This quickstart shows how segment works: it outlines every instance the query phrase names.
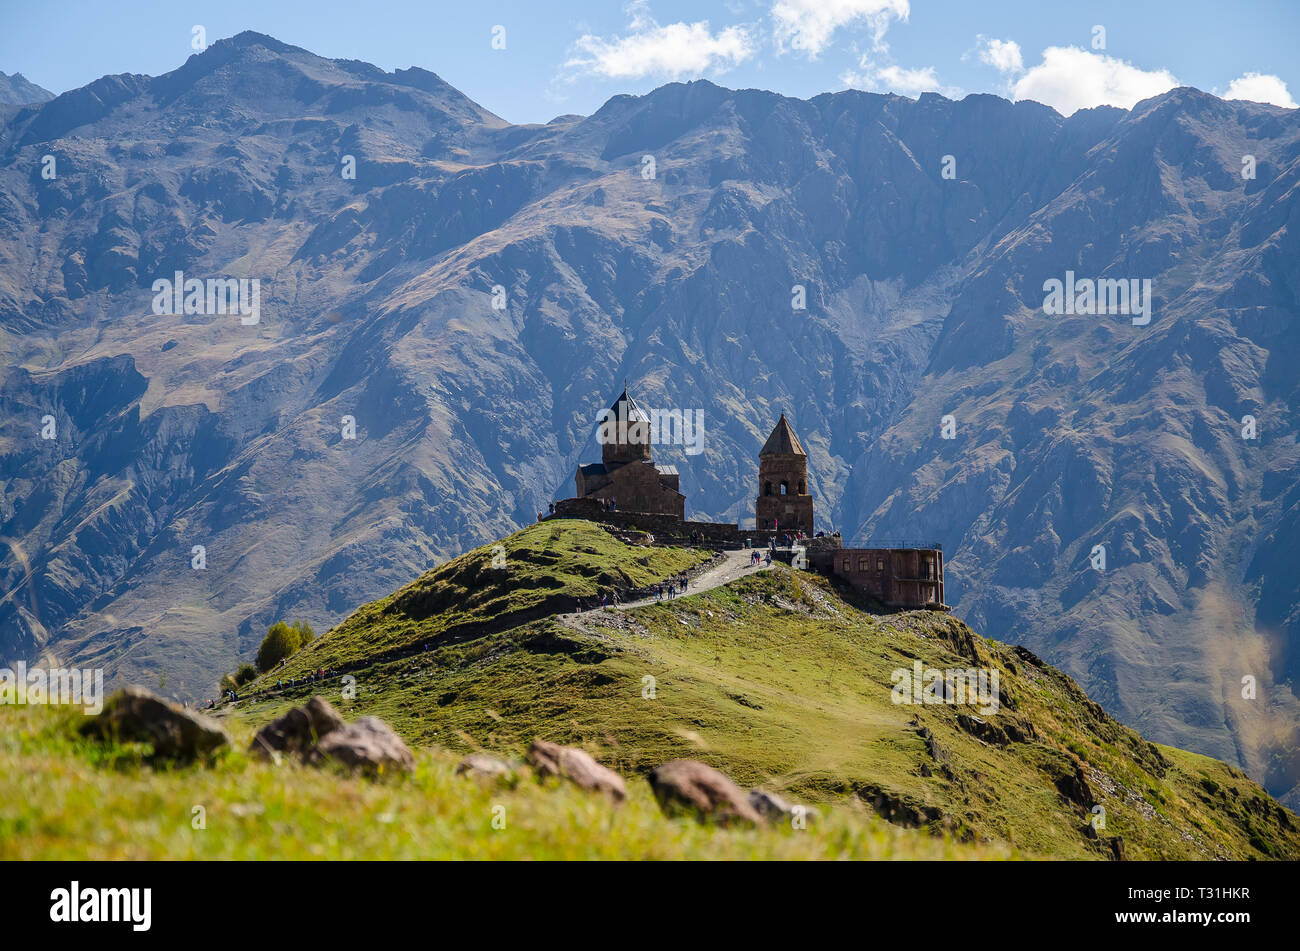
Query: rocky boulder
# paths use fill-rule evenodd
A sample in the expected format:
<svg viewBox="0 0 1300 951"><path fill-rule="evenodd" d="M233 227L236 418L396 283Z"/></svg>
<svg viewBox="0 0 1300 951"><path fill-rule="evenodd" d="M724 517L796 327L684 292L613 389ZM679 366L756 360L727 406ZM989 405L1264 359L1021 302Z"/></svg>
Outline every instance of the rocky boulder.
<svg viewBox="0 0 1300 951"><path fill-rule="evenodd" d="M697 819L722 825L737 824L758 825L763 819L741 789L721 772L698 761L678 759L659 766L649 775L649 781L661 808L667 816L691 815Z"/></svg>
<svg viewBox="0 0 1300 951"><path fill-rule="evenodd" d="M585 789L607 793L617 802L626 799L626 787L620 775L595 761L589 754L580 749L564 746L535 738L527 755L527 761L543 776L559 776Z"/></svg>
<svg viewBox="0 0 1300 951"><path fill-rule="evenodd" d="M325 736L345 726L345 721L329 703L319 696L314 696L304 706L293 709L261 729L254 738L249 749L250 754L260 758L271 758L276 753L293 754L306 754Z"/></svg>
<svg viewBox="0 0 1300 951"><path fill-rule="evenodd" d="M464 775L486 783L494 782L508 778L513 772L511 765L503 760L486 754L476 753L467 756L458 763L455 771L456 775Z"/></svg>
<svg viewBox="0 0 1300 951"><path fill-rule="evenodd" d="M816 816L815 810L805 806L792 804L778 794L761 789L753 789L748 796L748 802L760 816L771 822L790 822L796 826L801 819L805 823L813 821Z"/></svg>
<svg viewBox="0 0 1300 951"><path fill-rule="evenodd" d="M415 769L414 755L404 741L383 721L373 716L366 716L328 732L309 753L308 760L314 763L329 761L338 762L351 769L371 775L377 775L392 771L408 773Z"/></svg>
<svg viewBox="0 0 1300 951"><path fill-rule="evenodd" d="M82 734L112 741L143 742L151 744L156 758L187 760L209 755L230 743L230 737L226 729L214 720L158 697L141 687L129 686L111 697L100 714L81 727Z"/></svg>

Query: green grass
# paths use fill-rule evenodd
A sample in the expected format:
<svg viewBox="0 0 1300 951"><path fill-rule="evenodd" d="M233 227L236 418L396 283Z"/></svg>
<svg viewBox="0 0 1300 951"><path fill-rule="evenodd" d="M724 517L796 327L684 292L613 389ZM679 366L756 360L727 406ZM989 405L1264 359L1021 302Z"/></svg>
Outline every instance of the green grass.
<svg viewBox="0 0 1300 951"><path fill-rule="evenodd" d="M642 586L709 557L707 552L627 546L588 522L538 524L503 541L508 569L495 571L490 545L440 567L388 598L364 607L261 684L323 665L349 664L357 693L345 699L336 681L246 699L218 711L244 750L253 730L318 689L347 716L382 716L417 749L417 774L375 782L299 767L251 762L237 749L209 765L158 771L142 763L139 749L100 746L74 737L65 714L0 707L0 857L480 858L1106 858L1116 836L1133 859L1300 859L1300 822L1239 771L1212 759L1153 744L1111 718L1067 676L938 612L872 616L842 599L826 579L780 566L715 589L629 611L501 621L605 589ZM746 789L761 785L821 808L825 818L808 829L717 830L660 816L643 775L679 755L699 759L724 771ZM547 787L527 777L508 788L485 789L452 773L459 754L483 749L518 761L536 737L582 746L629 781L630 801L620 807L567 786ZM981 725L963 718L976 710L948 704L894 704L892 673L918 659L927 667L996 669L1003 705ZM1086 834L1092 801L1104 806L1106 825L1097 836ZM207 830L189 827L195 804L207 809ZM505 807L506 829L491 827L496 806Z"/></svg>
<svg viewBox="0 0 1300 951"><path fill-rule="evenodd" d="M1007 646L980 637L952 616L928 611L877 617L854 608L818 576L782 568L711 591L626 612L585 615L579 630L549 619L356 670L356 700L328 698L353 712L378 714L414 742L520 756L534 737L585 745L609 765L632 776L680 755L703 759L747 786L764 784L810 802L840 805L879 801L930 828L973 841L1000 843L1032 854L1068 858L1106 858L1109 837L1120 836L1129 858L1166 859L1300 857L1300 823L1242 774L1212 760L1152 745L1105 714L1065 674L1024 661ZM891 672L920 658L927 667L990 667L998 669L1005 705L986 720L1029 740L992 746L959 728L958 714L976 711L950 705L894 705ZM257 724L311 695L305 688L261 702L239 704L240 717ZM1081 797L1062 794L1080 773L1105 811L1105 826L1096 840L1084 833L1092 814ZM339 629L364 638L360 612ZM655 699L643 697L647 676L654 678ZM1213 797L1201 781L1209 776L1218 786Z"/></svg>
<svg viewBox="0 0 1300 951"><path fill-rule="evenodd" d="M349 665L384 652L444 643L468 625L483 624L522 611L545 611L567 597L590 599L616 590L642 587L710 559L712 553L674 547L638 547L623 544L595 523L575 520L556 520L535 524L501 541L499 553L492 545L473 550L430 571L388 597L366 605L250 689L258 689L281 678L301 676L317 668ZM504 555L504 568L494 567L494 559Z"/></svg>
<svg viewBox="0 0 1300 951"><path fill-rule="evenodd" d="M717 829L688 820L664 818L645 783L629 782L629 799L620 805L567 785L526 778L491 787L453 773L458 757L445 750L420 750L415 775L376 782L289 763L278 766L256 762L235 749L206 764L159 770L143 763L141 748L101 745L74 737L77 715L40 708L0 707L0 860L61 859L621 859L996 859L1016 856L1014 850L996 846L974 846L899 828L852 807L826 811L806 828ZM247 745L249 730L235 726L240 750ZM205 828L194 829L195 807L202 807Z"/></svg>

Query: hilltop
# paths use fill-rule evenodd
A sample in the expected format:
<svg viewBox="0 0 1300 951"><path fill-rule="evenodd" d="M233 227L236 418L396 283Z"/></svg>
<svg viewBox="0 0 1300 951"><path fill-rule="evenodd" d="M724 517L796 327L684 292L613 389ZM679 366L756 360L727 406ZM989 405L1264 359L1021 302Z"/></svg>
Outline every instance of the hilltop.
<svg viewBox="0 0 1300 951"><path fill-rule="evenodd" d="M518 760L535 737L584 746L606 764L632 777L674 757L700 758L747 786L762 786L843 816L875 816L952 842L999 846L1026 855L1074 858L1227 859L1300 857L1300 822L1237 769L1209 758L1149 742L1108 715L1069 678L1027 650L982 637L950 614L925 611L873 616L822 577L778 564L769 569L733 568L735 554L629 543L590 521L545 521L435 568L385 599L366 605L276 670L253 683L223 715L256 726L318 691L352 714L378 714L415 745L458 752L487 751ZM894 671L919 663L925 668L989 670L998 673L1000 708L992 712L955 704L893 703ZM603 610L586 609L599 594L639 588L687 569L701 580L682 597ZM325 667L347 676L356 696L347 699L341 677L279 689L274 685ZM1098 805L1104 810L1104 828L1089 825Z"/></svg>

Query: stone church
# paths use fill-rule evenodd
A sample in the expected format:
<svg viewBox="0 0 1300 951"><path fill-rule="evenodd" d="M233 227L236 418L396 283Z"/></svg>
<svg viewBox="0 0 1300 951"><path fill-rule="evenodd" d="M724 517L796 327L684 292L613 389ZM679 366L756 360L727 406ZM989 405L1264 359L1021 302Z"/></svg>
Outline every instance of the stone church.
<svg viewBox="0 0 1300 951"><path fill-rule="evenodd" d="M610 408L606 418L614 425L609 426L610 438L601 439L602 462L579 466L575 478L577 499L600 499L619 511L672 516L684 520L684 496L679 490L679 473L675 466L654 464L651 455L651 418L629 395L626 388Z"/></svg>

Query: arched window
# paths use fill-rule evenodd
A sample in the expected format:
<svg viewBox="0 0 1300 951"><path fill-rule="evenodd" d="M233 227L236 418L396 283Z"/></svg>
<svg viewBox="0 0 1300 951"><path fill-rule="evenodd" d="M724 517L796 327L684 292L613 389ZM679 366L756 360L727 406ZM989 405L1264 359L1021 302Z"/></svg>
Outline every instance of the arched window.
<svg viewBox="0 0 1300 951"><path fill-rule="evenodd" d="M772 483L768 481L764 483L764 495L768 496L772 495Z"/></svg>
<svg viewBox="0 0 1300 951"><path fill-rule="evenodd" d="M805 482L801 480L798 484L798 494L803 495L807 494Z"/></svg>
<svg viewBox="0 0 1300 951"><path fill-rule="evenodd" d="M780 483L780 488L779 495L786 495L788 492L788 483L784 481Z"/></svg>

